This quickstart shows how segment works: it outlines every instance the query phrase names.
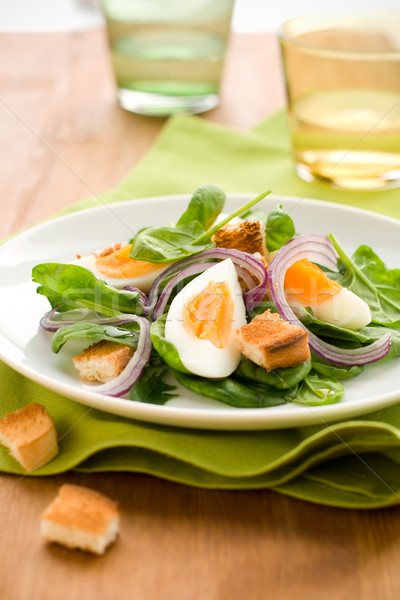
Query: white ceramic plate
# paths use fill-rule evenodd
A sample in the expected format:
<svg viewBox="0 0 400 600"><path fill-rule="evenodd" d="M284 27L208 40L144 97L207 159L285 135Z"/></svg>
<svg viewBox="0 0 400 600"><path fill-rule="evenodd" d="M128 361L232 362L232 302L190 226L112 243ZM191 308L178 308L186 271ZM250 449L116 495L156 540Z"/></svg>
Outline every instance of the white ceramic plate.
<svg viewBox="0 0 400 600"><path fill-rule="evenodd" d="M14 238L0 248L0 357L17 371L46 387L84 404L110 413L148 422L194 428L232 430L249 430L283 428L331 422L363 414L400 401L399 361L369 366L360 377L345 382L346 397L340 404L312 407L293 404L261 409L239 409L230 407L180 389L180 396L163 406L150 405L107 396L101 397L94 392L83 390L70 358L88 342L69 342L58 356L52 353L50 347L50 334L38 329L39 319L49 307L46 299L36 294L36 286L30 279L32 267L41 262L68 262L74 259L76 253L84 254L128 238L140 228L147 225L161 225L178 218L187 204L190 196L167 196L125 202L74 213L40 225ZM369 212L334 204L288 197L269 196L259 206L269 211L279 202L295 221L297 231L303 233L334 233L348 252L352 253L361 242L370 245L392 267L400 266L400 222ZM229 212L252 198L247 195L230 195L226 207Z"/></svg>

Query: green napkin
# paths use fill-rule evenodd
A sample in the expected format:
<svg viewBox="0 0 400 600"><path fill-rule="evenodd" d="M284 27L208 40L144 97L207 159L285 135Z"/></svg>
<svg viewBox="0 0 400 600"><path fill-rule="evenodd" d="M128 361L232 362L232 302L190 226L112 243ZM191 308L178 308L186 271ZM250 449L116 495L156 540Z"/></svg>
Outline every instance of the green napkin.
<svg viewBox="0 0 400 600"><path fill-rule="evenodd" d="M266 488L314 502L350 508L372 508L400 503L400 404L363 417L334 424L283 430L247 432L203 431L147 424L129 420L80 405L25 378L0 362L1 415L34 401L42 403L54 418L60 439L60 452L56 458L37 471L35 475L52 475L72 469L88 472L109 471L129 471L142 472L190 485L223 489L249 489ZM115 202L144 196L191 192L205 182L215 183L228 192L258 192L269 187L275 194L302 196L350 204L400 218L400 191L364 192L349 192L333 190L323 182L313 186L301 181L293 171L285 112L280 112L250 132L238 133L193 116L174 117L168 121L154 148L117 188L97 198L88 199L68 209L77 210L104 202ZM0 448L0 471L21 474L22 470L4 448Z"/></svg>

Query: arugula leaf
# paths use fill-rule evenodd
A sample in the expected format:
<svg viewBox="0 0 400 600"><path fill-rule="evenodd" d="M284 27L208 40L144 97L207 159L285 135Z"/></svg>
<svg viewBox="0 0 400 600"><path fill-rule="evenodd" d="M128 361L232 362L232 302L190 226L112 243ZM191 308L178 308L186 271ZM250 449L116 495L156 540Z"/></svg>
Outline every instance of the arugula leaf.
<svg viewBox="0 0 400 600"><path fill-rule="evenodd" d="M168 369L164 368L160 369L153 366L147 366L139 380L131 387L129 394L131 400L141 402L159 405L163 405L174 397L179 396L175 392L177 386L169 385L163 380L168 373Z"/></svg>
<svg viewBox="0 0 400 600"><path fill-rule="evenodd" d="M46 296L54 309L57 305L59 312L79 307L86 308L107 316L112 316L122 313L134 313L139 315L143 314L139 293L114 289L95 277L90 271L79 265L54 263L42 263L34 267L32 273L33 281L41 284L37 289L37 293Z"/></svg>
<svg viewBox="0 0 400 600"><path fill-rule="evenodd" d="M127 345L136 348L138 341L138 325L134 323L131 325L132 329L128 329L129 325L122 327L117 327L110 325L103 325L86 322L81 322L71 325L62 327L55 332L51 341L51 347L53 352L58 353L63 346L68 340L75 339L90 339L96 341L107 340Z"/></svg>
<svg viewBox="0 0 400 600"><path fill-rule="evenodd" d="M228 377L223 379L213 380L173 370L173 375L180 384L193 392L216 400L235 407L244 408L257 408L281 405L289 401L293 400L296 394L295 389L289 390L281 390L260 384L255 384L250 387L246 384L241 383Z"/></svg>
<svg viewBox="0 0 400 600"><path fill-rule="evenodd" d="M243 213L271 192L268 191L261 194L244 205L232 213L220 222L205 230L201 222L197 221L189 223L179 224L174 227L150 227L142 231L135 237L130 253L130 257L136 260L147 261L157 263L162 263L174 261L196 254L206 249L212 248L214 245L211 239L213 234L233 218Z"/></svg>
<svg viewBox="0 0 400 600"><path fill-rule="evenodd" d="M311 360L306 361L296 367L286 368L281 368L268 372L264 368L257 365L246 357L242 356L241 360L232 377L268 385L278 389L288 389L292 388L302 381L307 376L311 369Z"/></svg>
<svg viewBox="0 0 400 600"><path fill-rule="evenodd" d="M213 185L207 184L195 190L186 210L181 216L177 222L177 226L184 225L197 221L202 225L205 230L212 226L218 216L221 212L224 206L226 197L225 193L219 188Z"/></svg>
<svg viewBox="0 0 400 600"><path fill-rule="evenodd" d="M167 313L164 313L159 319L152 323L150 330L151 339L155 349L162 358L169 366L178 371L185 373L190 373L182 363L177 350L175 346L164 337L165 331L165 325L167 317Z"/></svg>
<svg viewBox="0 0 400 600"><path fill-rule="evenodd" d="M294 400L297 403L305 404L309 406L316 406L337 403L341 401L345 394L345 388L337 381L325 378L321 378L317 376L307 376L303 381Z"/></svg>
<svg viewBox="0 0 400 600"><path fill-rule="evenodd" d="M292 239L295 234L295 227L293 221L289 215L282 209L282 205L278 205L268 215L266 226L266 239L267 247L270 252L276 251Z"/></svg>
<svg viewBox="0 0 400 600"><path fill-rule="evenodd" d="M334 277L342 286L346 287L362 298L369 305L374 323L397 328L400 327L400 269L388 269L384 262L377 256L371 248L363 245L358 248L351 259L344 251L332 233L329 237L338 253L344 269Z"/></svg>

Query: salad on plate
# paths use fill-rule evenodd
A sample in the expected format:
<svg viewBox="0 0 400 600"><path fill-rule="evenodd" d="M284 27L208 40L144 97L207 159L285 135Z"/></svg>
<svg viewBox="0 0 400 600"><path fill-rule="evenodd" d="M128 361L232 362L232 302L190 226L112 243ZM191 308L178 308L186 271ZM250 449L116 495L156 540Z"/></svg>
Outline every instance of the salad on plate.
<svg viewBox="0 0 400 600"><path fill-rule="evenodd" d="M196 393L238 408L258 408L292 403L314 406L340 402L346 393L341 381L358 375L370 364L382 360L391 360L400 354L400 270L387 268L370 247L362 244L350 258L333 234L297 232L289 214L279 205L267 214L256 206L269 192L261 194L229 215L223 215L226 194L213 185L204 185L195 191L186 209L176 223L142 228L130 239L76 258L69 263L41 263L33 268L33 279L38 285L37 292L47 297L52 308L41 319L41 327L51 334L51 348L56 354L71 339L86 339L90 345L72 359L84 386L100 394L155 404L165 404L176 395L176 383Z"/></svg>

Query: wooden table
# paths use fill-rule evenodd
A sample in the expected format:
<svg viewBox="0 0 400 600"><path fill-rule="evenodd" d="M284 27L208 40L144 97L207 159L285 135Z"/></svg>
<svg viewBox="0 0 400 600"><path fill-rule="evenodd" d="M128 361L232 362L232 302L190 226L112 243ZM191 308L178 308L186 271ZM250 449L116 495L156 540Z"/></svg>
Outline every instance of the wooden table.
<svg viewBox="0 0 400 600"><path fill-rule="evenodd" d="M126 599L149 600L223 600L274 599L384 600L400 598L400 511L396 508L371 511L348 511L315 505L266 491L227 492L196 489L139 474L103 474L89 475L70 473L61 476L37 479L1 475L0 482L0 600ZM151 148L165 120L132 115L118 108L103 31L73 34L9 34L0 36L0 133L2 140L0 171L0 237L14 233L84 197L107 190L116 184ZM277 42L273 35L234 35L229 51L220 106L203 117L243 131L285 104ZM121 534L117 543L101 558L43 543L39 535L39 516L63 482L74 482L98 489L119 502L122 516Z"/></svg>

